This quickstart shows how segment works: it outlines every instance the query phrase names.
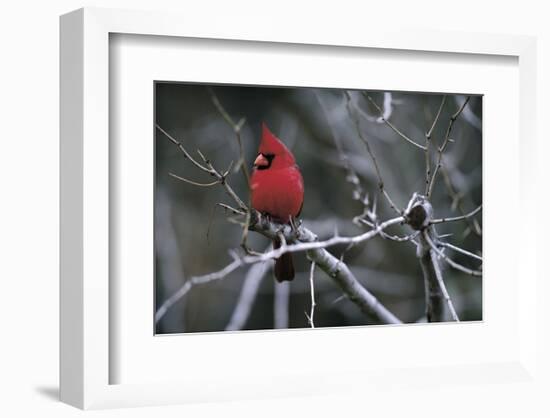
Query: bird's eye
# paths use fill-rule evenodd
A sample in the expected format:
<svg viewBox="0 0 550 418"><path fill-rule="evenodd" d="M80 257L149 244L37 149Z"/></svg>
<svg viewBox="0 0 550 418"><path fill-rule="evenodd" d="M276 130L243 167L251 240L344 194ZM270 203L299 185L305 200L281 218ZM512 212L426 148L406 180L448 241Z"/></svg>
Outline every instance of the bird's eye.
<svg viewBox="0 0 550 418"><path fill-rule="evenodd" d="M257 169L262 170L270 168L274 157L274 154L266 154L260 153L254 162L254 165Z"/></svg>

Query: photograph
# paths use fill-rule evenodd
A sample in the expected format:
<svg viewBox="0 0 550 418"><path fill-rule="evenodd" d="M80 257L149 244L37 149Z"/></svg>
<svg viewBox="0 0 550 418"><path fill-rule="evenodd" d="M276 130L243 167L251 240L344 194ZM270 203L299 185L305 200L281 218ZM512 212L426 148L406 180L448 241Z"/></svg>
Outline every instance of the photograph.
<svg viewBox="0 0 550 418"><path fill-rule="evenodd" d="M432 1L365 2L348 0L320 3L289 1L130 1L24 0L5 2L2 9L2 150L1 261L3 336L1 417L82 418L87 410L92 418L148 418L157 413L166 418L332 418L339 416L449 418L475 416L550 418L550 311L549 224L546 220L549 193L550 27L544 2L528 0L496 8L489 2L465 0L444 8Z"/></svg>
<svg viewBox="0 0 550 418"><path fill-rule="evenodd" d="M157 80L153 83L154 199L154 335L232 331L300 329L381 325L478 322L483 320L482 240L483 222L482 112L483 96L451 93L207 84Z"/></svg>

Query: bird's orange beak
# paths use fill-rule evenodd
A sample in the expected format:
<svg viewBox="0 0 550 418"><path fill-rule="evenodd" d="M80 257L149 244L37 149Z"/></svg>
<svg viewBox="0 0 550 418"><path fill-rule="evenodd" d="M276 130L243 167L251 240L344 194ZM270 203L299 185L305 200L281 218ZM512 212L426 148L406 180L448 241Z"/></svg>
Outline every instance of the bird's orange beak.
<svg viewBox="0 0 550 418"><path fill-rule="evenodd" d="M268 160L264 155L260 153L257 157L254 162L254 166L258 167L267 166L269 165L269 161Z"/></svg>

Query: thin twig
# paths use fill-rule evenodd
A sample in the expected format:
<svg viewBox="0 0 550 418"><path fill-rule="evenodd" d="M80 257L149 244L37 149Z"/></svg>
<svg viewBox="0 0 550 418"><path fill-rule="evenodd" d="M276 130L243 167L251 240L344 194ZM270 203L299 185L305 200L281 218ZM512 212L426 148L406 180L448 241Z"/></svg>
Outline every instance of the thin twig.
<svg viewBox="0 0 550 418"><path fill-rule="evenodd" d="M466 122L467 122L476 129L476 130L481 131L482 125L481 119L476 115L474 113L471 108L471 106L464 108L463 115ZM459 103L459 96L454 96L455 101L458 105Z"/></svg>
<svg viewBox="0 0 550 418"><path fill-rule="evenodd" d="M353 193L352 198L355 200L365 200L366 197L358 175L352 165L345 151L340 137L334 128L329 118L329 113L323 101L318 93L314 93L320 105L321 109L324 114L331 133L332 138L339 156L340 161L346 172L346 181L352 185L353 189Z"/></svg>
<svg viewBox="0 0 550 418"><path fill-rule="evenodd" d="M437 113L431 126L426 135L426 136L429 140L432 136L433 131L438 121L440 116L447 97L446 95L443 95L443 97Z"/></svg>
<svg viewBox="0 0 550 418"><path fill-rule="evenodd" d="M310 271L309 280L310 284L311 306L309 315L305 314L307 318L311 328L315 328L314 321L314 313L316 304L315 302L314 279L315 262L312 261L310 267Z"/></svg>
<svg viewBox="0 0 550 418"><path fill-rule="evenodd" d="M439 263L436 258L433 250L431 250L431 259L438 283L440 288L447 303L449 310L454 321L459 322L459 319L454 308L452 301L448 293L445 285L443 279ZM427 231L424 235L429 239Z"/></svg>
<svg viewBox="0 0 550 418"><path fill-rule="evenodd" d="M373 104L380 114L380 119L396 133L408 142L417 147L423 150L427 149L426 148L413 140L406 135L402 132L384 117L384 112L376 103L369 94L363 91L362 94Z"/></svg>
<svg viewBox="0 0 550 418"><path fill-rule="evenodd" d="M422 234L419 241L419 245L417 249L417 254L423 275L425 292L425 307L426 317L428 322L441 322L445 320L444 316L443 295L434 269L434 265L432 261L432 254L429 247Z"/></svg>
<svg viewBox="0 0 550 418"><path fill-rule="evenodd" d="M361 129L359 120L356 114L354 114L351 108L351 98L348 92L346 90L345 93L347 100L347 109L350 116L355 125L356 131L359 137L365 145L368 153L372 161L375 168L376 173L378 180L378 187L381 193L384 195L390 206L396 213L401 214L401 212L394 203L387 192L384 185L379 167L376 159L368 141L364 135Z"/></svg>
<svg viewBox="0 0 550 418"><path fill-rule="evenodd" d="M342 290L346 297L358 307L364 313L374 318L381 323L390 324L399 324L403 322L390 311L370 292L361 284L346 264L339 260L323 248L307 251L308 258L316 263Z"/></svg>
<svg viewBox="0 0 550 418"><path fill-rule="evenodd" d="M436 219L432 219L429 224L437 224L441 223L457 221L472 217L473 216L480 212L482 208L482 204L475 209L467 214L455 217L444 218Z"/></svg>
<svg viewBox="0 0 550 418"><path fill-rule="evenodd" d="M244 212L229 205L228 205L221 203L219 203L215 204L225 209L226 210L231 212L237 215L246 215L246 212Z"/></svg>
<svg viewBox="0 0 550 418"><path fill-rule="evenodd" d="M254 264L250 267L245 277L238 301L234 309L230 320L225 329L233 331L243 329L248 319L258 292L261 283L272 263L266 262Z"/></svg>
<svg viewBox="0 0 550 418"><path fill-rule="evenodd" d="M181 249L175 229L173 213L173 204L168 193L165 188L159 187L156 194L154 215L156 228L155 227L154 236L157 261L160 267L160 273L157 277L159 287L162 287L162 295L172 295L186 280L185 273L181 261ZM186 317L184 309L177 315L173 315L170 317L165 317L160 325L161 327L156 328L156 332L165 331L176 328L182 332L185 331L185 322ZM180 307L184 308L183 303Z"/></svg>
<svg viewBox="0 0 550 418"><path fill-rule="evenodd" d="M480 261L483 261L482 257L479 256L473 253L456 246L453 245L449 243L443 242L439 242L439 245L450 249L460 253L464 255L468 256Z"/></svg>
<svg viewBox="0 0 550 418"><path fill-rule="evenodd" d="M160 131L173 143L182 151L185 157L186 158L190 160L194 165L203 171L204 171L210 174L210 170L204 166L202 165L193 158L178 140L177 140L169 134L162 128L157 124L156 123L156 128Z"/></svg>
<svg viewBox="0 0 550 418"><path fill-rule="evenodd" d="M241 136L241 130L246 120L245 118L241 118L239 122L235 122L223 106L215 94L212 89L208 89L213 103L220 114L225 121L230 127L233 131L236 137L237 142L239 147L239 159L235 166L235 170L241 170L245 179L247 185L250 184L250 177L247 165L244 154L244 149Z"/></svg>
<svg viewBox="0 0 550 418"><path fill-rule="evenodd" d="M308 251L318 249L324 249L335 245L344 244L351 244L355 245L362 242L369 240L380 234L381 231L393 225L404 222L406 220L402 216L393 218L380 224L373 229L362 234L350 237L344 237L336 236L324 241L306 242L302 242L294 244L287 244L283 241L278 249L262 253L261 256L251 257L245 257L244 259L246 263L276 259L286 253L290 253ZM285 235L279 231L279 236L285 239Z"/></svg>
<svg viewBox="0 0 550 418"><path fill-rule="evenodd" d="M462 106L451 116L447 130L444 139L443 143L438 149L438 158L429 183L426 189L426 193L425 193L428 198L431 196L435 182L438 172L442 165L442 157L445 150L447 146L450 141L450 135L454 124L459 115L460 115L470 99L469 95L465 100Z"/></svg>
<svg viewBox="0 0 550 418"><path fill-rule="evenodd" d="M236 258L222 269L218 271L201 276L196 276L189 279L171 296L158 308L155 314L155 323L157 324L171 307L190 291L194 285L207 283L208 282L222 279L244 264L240 259Z"/></svg>
<svg viewBox="0 0 550 418"><path fill-rule="evenodd" d="M463 196L456 191L449 174L447 168L443 166L440 170L443 176L444 182L448 191L449 195L452 200L452 206L455 207L455 204L461 214L465 216L467 214L464 208ZM482 232L481 227L477 219L473 218L465 217L464 220L468 225L471 231L472 229L476 235L481 236Z"/></svg>
<svg viewBox="0 0 550 418"><path fill-rule="evenodd" d="M287 225L276 224L265 219L253 209L249 209L235 193L221 174L201 152L197 150L205 165L195 162L197 167L218 179L229 195L237 204L240 208L234 209L227 205L226 209L236 211L239 216L245 214L250 221L241 225L246 229L253 230L271 239L275 238L282 232L285 238L295 242L299 239L300 243L288 245L284 243L278 250L261 254L253 253L240 258L233 252L234 261L222 270L208 275L192 278L164 303L156 314L156 318L161 318L171 306L184 296L194 284L221 279L241 265L255 263L278 257L284 253L289 252L306 251L308 257L318 265L341 288L348 298L360 308L364 313L372 316L382 323L402 323L399 319L383 305L365 288L361 284L346 265L327 251L325 247L341 243L354 244L368 240L378 235L383 229L395 224L403 222L404 218L400 216L385 222L368 232L354 237L335 237L330 240L319 242L316 235L302 226L298 226L298 231L294 231ZM185 156L190 155L180 143L171 137L157 125L157 128L182 150Z"/></svg>
<svg viewBox="0 0 550 418"><path fill-rule="evenodd" d="M181 150L185 157L191 161L196 167L217 179L224 188L226 192L237 204L242 210L247 212L248 208L231 187L223 174L216 170L208 159L204 156L200 150L196 151L202 159L205 165L203 165L192 158L192 157L181 143L170 135L156 123L156 128L162 132L165 136Z"/></svg>
<svg viewBox="0 0 550 418"><path fill-rule="evenodd" d="M250 184L250 176L245 156L244 148L241 136L241 130L246 120L245 118L241 118L239 122L235 122L223 106L211 88L209 90L213 103L222 117L231 128L235 135L239 148L239 159L235 166L235 170L241 170L248 188ZM248 233L250 221L250 213L247 212L241 240L241 246L247 253L251 252L247 244ZM251 195L249 190L248 197L248 206L251 207Z"/></svg>
<svg viewBox="0 0 550 418"><path fill-rule="evenodd" d="M431 162L430 147L432 135L434 129L438 121L440 116L447 97L448 96L444 95L436 115L430 128L426 134L425 162L426 168L426 176L425 178L426 188L429 187L430 178L431 172Z"/></svg>
<svg viewBox="0 0 550 418"><path fill-rule="evenodd" d="M183 177L181 177L173 173L168 173L170 176L184 182L200 187L210 187L216 185L220 183L218 179L212 182L208 183L201 183L190 180Z"/></svg>
<svg viewBox="0 0 550 418"><path fill-rule="evenodd" d="M419 232L420 231L417 231L411 234L403 236L393 235L387 234L386 232L382 231L381 230L380 234L382 238L390 240L397 242L403 242L414 241L414 239L418 236Z"/></svg>
<svg viewBox="0 0 550 418"><path fill-rule="evenodd" d="M325 250L326 247L342 243L359 243L375 237L383 229L403 221L402 216L387 221L381 224L375 229L363 234L353 237L334 237L326 241L304 242L287 245L285 232L273 223L269 223L269 237L278 236L281 241L280 249L239 257L233 252L234 261L219 271L202 276L192 277L176 292L162 304L155 314L156 323L165 315L169 308L182 298L195 285L222 279L242 265L252 264L278 258L285 253L307 251L308 256L328 274L339 282L352 301L358 304L361 309L379 318L384 323L401 323L398 319L391 313L372 295L362 287L346 266ZM315 240L315 235L305 228L300 226L302 239ZM255 229L259 232L266 234L266 229Z"/></svg>
<svg viewBox="0 0 550 418"><path fill-rule="evenodd" d="M425 237L432 250L438 255L442 258L452 267L467 274L474 276L481 277L483 272L476 270L470 269L458 263L451 259L443 253L431 239L426 232Z"/></svg>
<svg viewBox="0 0 550 418"><path fill-rule="evenodd" d="M290 282L286 281L281 283L277 283L274 279L273 283L274 289L274 301L273 305L274 325L274 329L287 329L289 326L289 310L290 288Z"/></svg>

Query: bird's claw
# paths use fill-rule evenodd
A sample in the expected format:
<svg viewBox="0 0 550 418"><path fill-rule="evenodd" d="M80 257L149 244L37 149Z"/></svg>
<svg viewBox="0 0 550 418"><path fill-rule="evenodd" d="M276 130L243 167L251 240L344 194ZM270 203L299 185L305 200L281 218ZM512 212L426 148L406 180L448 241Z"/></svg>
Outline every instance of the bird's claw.
<svg viewBox="0 0 550 418"><path fill-rule="evenodd" d="M302 221L297 219L293 217L290 217L290 222L291 230L294 236L298 238L299 230L300 225L301 227Z"/></svg>

